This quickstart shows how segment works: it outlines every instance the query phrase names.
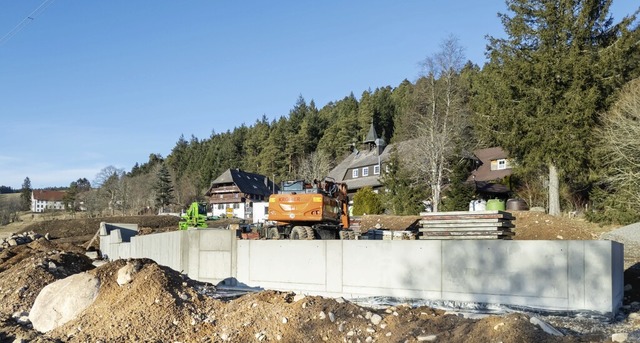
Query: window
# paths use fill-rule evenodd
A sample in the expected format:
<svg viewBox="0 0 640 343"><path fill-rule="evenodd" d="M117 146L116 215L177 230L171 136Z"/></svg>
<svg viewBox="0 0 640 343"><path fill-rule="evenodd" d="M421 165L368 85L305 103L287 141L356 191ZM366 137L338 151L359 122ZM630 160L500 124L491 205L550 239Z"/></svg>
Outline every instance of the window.
<svg viewBox="0 0 640 343"><path fill-rule="evenodd" d="M365 177L369 175L369 169L368 167L364 167L363 169L362 167L362 176Z"/></svg>
<svg viewBox="0 0 640 343"><path fill-rule="evenodd" d="M380 167L379 165L375 165L374 168L373 172L375 176L376 175L379 175L380 173Z"/></svg>
<svg viewBox="0 0 640 343"><path fill-rule="evenodd" d="M224 204L218 204L217 209L220 210L224 210Z"/></svg>
<svg viewBox="0 0 640 343"><path fill-rule="evenodd" d="M353 169L352 172L352 176L353 178L357 178L359 175L358 176L359 169Z"/></svg>
<svg viewBox="0 0 640 343"><path fill-rule="evenodd" d="M239 203L234 203L233 206L234 209L239 209Z"/></svg>
<svg viewBox="0 0 640 343"><path fill-rule="evenodd" d="M497 160L497 169L500 170L509 169L510 167L508 162L507 159L501 159Z"/></svg>

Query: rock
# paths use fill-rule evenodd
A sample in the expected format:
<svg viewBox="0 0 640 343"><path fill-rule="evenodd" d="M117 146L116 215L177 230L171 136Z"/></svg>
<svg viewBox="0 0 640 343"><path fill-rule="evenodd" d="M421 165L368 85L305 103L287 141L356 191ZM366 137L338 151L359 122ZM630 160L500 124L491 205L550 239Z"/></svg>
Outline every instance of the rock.
<svg viewBox="0 0 640 343"><path fill-rule="evenodd" d="M342 304L343 302L344 304L346 300L342 297L337 297L339 298L335 298L335 300L336 302Z"/></svg>
<svg viewBox="0 0 640 343"><path fill-rule="evenodd" d="M318 316L320 318L318 319L324 320L326 317L326 313L325 315L324 311L321 311Z"/></svg>
<svg viewBox="0 0 640 343"><path fill-rule="evenodd" d="M376 332L375 329L371 328L372 327L367 327L366 330L367 333L374 333Z"/></svg>
<svg viewBox="0 0 640 343"><path fill-rule="evenodd" d="M503 322L500 323L494 326L494 330L498 330L500 327L505 325L505 323Z"/></svg>
<svg viewBox="0 0 640 343"><path fill-rule="evenodd" d="M331 322L335 322L335 314L334 316L333 312L329 312L328 315L329 319Z"/></svg>
<svg viewBox="0 0 640 343"><path fill-rule="evenodd" d="M306 296L303 294L296 294L293 298L293 302L296 302L305 298Z"/></svg>
<svg viewBox="0 0 640 343"><path fill-rule="evenodd" d="M382 317L381 316L377 314L373 314L370 319L371 323L374 325L378 325L382 321Z"/></svg>
<svg viewBox="0 0 640 343"><path fill-rule="evenodd" d="M536 317L531 317L530 319L530 323L536 325L537 325L545 332L552 335L557 336L564 336L564 334L553 327L549 324L543 321Z"/></svg>
<svg viewBox="0 0 640 343"><path fill-rule="evenodd" d="M11 238L7 240L7 242L9 245L10 246L17 246L18 244L17 240L13 238Z"/></svg>
<svg viewBox="0 0 640 343"><path fill-rule="evenodd" d="M373 342L373 338L371 336L367 336L365 340L366 343L370 343Z"/></svg>
<svg viewBox="0 0 640 343"><path fill-rule="evenodd" d="M285 324L288 322L288 319L285 317L282 318L282 323Z"/></svg>
<svg viewBox="0 0 640 343"><path fill-rule="evenodd" d="M437 337L436 335L423 335L416 337L417 341L422 342L428 342L435 341Z"/></svg>
<svg viewBox="0 0 640 343"><path fill-rule="evenodd" d="M55 263L51 261L49 261L48 264L48 269L51 270L56 270L57 267Z"/></svg>
<svg viewBox="0 0 640 343"><path fill-rule="evenodd" d="M93 303L98 294L100 283L99 279L94 276L87 273L79 273L54 282L44 287L35 300L28 317L32 324L34 329L41 332L47 332L54 329L75 318Z"/></svg>
<svg viewBox="0 0 640 343"><path fill-rule="evenodd" d="M563 240L563 236L559 235L558 234L556 238L560 240Z"/></svg>
<svg viewBox="0 0 640 343"><path fill-rule="evenodd" d="M127 262L127 264L118 270L117 275L117 283L121 286L128 283L132 282L133 278L140 268L139 263Z"/></svg>
<svg viewBox="0 0 640 343"><path fill-rule="evenodd" d="M367 320L371 319L372 313L369 311L367 311L365 315L365 319L367 319Z"/></svg>
<svg viewBox="0 0 640 343"><path fill-rule="evenodd" d="M44 237L46 240L50 240L51 238L49 233L46 233Z"/></svg>
<svg viewBox="0 0 640 343"><path fill-rule="evenodd" d="M612 343L613 342L624 342L626 341L628 337L628 333L616 333L611 336Z"/></svg>

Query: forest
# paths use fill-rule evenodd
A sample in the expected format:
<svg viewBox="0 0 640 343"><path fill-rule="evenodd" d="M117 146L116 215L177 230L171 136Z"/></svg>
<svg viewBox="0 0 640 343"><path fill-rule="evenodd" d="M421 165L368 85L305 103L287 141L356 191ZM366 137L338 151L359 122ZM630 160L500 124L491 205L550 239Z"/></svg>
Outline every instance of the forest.
<svg viewBox="0 0 640 343"><path fill-rule="evenodd" d="M386 85L346 95L319 108L301 95L287 114L271 120L263 116L255 121L224 132L212 132L208 138L180 137L167 157L152 152L148 160L137 164L129 171L106 166L93 182L95 210L107 207L113 212L138 213L167 207L182 208L191 201L202 200L211 182L229 167L265 175L278 181L324 175L362 142L371 124L388 144L412 140L420 147L411 154L394 154L390 171L381 177L387 191L379 194L382 212L397 214L416 214L420 209L419 200L430 199L439 210L464 209L473 195L462 183L469 171L465 158L474 149L499 146L506 150L515 167L509 183L513 185L514 197L521 197L555 215L565 211L582 211L592 220L602 222L630 222L640 220L640 98L640 31L637 12L614 22L609 13L610 1L508 0L509 12L499 15L507 38L488 37L485 65L479 66L467 61L456 36L443 39L439 50L424 58L420 75L410 76L398 85Z"/></svg>

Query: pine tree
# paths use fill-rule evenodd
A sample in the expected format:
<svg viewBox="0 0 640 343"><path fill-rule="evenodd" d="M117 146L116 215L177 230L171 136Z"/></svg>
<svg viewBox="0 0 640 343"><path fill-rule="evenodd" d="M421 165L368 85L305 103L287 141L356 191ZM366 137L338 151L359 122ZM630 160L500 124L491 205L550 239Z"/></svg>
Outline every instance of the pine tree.
<svg viewBox="0 0 640 343"><path fill-rule="evenodd" d="M511 15L500 14L508 38L491 38L488 48L489 62L484 68L475 89L477 93L475 104L478 114L478 127L483 130L485 139L503 147L526 168L535 169L545 166L549 175L549 214L559 215L559 181L561 177L575 182L585 180L590 167L589 155L594 143L591 133L597 124L597 115L605 110L610 95L637 66L630 65L622 56L637 48L625 43L627 29L633 20L626 19L615 26L608 12L611 0L582 1L550 0L507 0Z"/></svg>
<svg viewBox="0 0 640 343"><path fill-rule="evenodd" d="M21 210L24 211L29 211L31 208L31 197L32 195L31 182L29 178L30 177L26 177L22 185L21 194L20 199L21 197Z"/></svg>
<svg viewBox="0 0 640 343"><path fill-rule="evenodd" d="M374 192L372 188L367 186L358 190L354 196L353 201L354 202L353 213L354 215L373 214L379 214L383 213L384 209L382 202L379 195Z"/></svg>
<svg viewBox="0 0 640 343"><path fill-rule="evenodd" d="M157 180L155 184L154 189L156 193L155 202L157 208L162 209L169 205L173 203L173 187L171 181L171 176L168 169L164 163L160 168L157 175Z"/></svg>

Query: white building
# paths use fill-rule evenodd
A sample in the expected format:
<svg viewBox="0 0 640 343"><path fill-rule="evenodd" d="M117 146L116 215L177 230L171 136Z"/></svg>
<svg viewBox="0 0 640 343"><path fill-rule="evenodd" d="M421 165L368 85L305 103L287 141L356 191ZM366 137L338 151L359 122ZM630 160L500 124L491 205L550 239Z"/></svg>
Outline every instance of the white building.
<svg viewBox="0 0 640 343"><path fill-rule="evenodd" d="M31 197L31 211L39 213L47 211L56 210L64 210L64 205L63 198L66 192L62 191L42 190L33 190Z"/></svg>

